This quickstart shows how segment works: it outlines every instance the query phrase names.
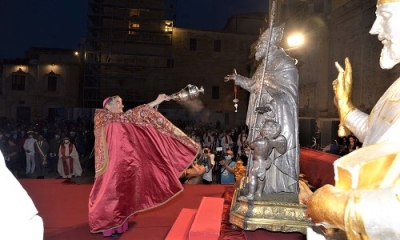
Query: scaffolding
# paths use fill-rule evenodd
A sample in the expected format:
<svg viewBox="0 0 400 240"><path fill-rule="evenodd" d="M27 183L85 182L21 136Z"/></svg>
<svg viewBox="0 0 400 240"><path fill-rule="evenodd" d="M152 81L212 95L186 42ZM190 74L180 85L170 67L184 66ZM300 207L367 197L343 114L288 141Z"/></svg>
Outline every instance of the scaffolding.
<svg viewBox="0 0 400 240"><path fill-rule="evenodd" d="M83 107L98 108L105 97L113 95L123 96L125 107L133 107L154 97L152 90L156 88L160 76L165 76L172 53L172 34L176 0L89 0L88 27L88 35L84 58L85 62L83 92Z"/></svg>

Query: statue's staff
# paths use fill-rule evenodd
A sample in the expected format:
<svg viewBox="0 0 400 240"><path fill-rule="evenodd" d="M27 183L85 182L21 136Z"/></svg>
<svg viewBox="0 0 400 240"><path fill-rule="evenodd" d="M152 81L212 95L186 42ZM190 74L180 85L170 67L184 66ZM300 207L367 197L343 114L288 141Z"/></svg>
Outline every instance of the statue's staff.
<svg viewBox="0 0 400 240"><path fill-rule="evenodd" d="M269 54L272 36L272 33L275 19L276 7L276 1L274 0L272 3L272 5L269 22L269 35L268 42L265 54L266 54L265 58L264 59L265 63L264 63L261 81L261 85L259 89L258 96L255 106L253 109L256 110L257 108L261 101L261 97L263 89L264 81L264 79L269 58ZM248 140L249 143L253 141L254 139L255 131L256 127L258 129L256 125L258 116L258 112L256 111L254 113L254 117L251 117L249 127L251 132L252 133L248 135L252 137ZM250 151L248 159L246 178L249 176L249 171L251 170L252 166L253 155L252 151ZM244 178L245 182L248 180Z"/></svg>
<svg viewBox="0 0 400 240"><path fill-rule="evenodd" d="M264 63L261 81L261 85L259 89L258 96L255 106L254 110L256 110L259 105L261 101L261 97L263 89L264 83L264 79L266 72L267 66L268 64L271 41L272 37L272 33L275 19L276 9L276 1L274 0L272 3L272 7L270 15L269 26L269 35L268 42L265 53L266 55L264 59ZM254 140L255 129L257 128L258 129L256 125L258 116L258 110L253 113L255 114L253 119L253 116L250 122L251 124L251 137L250 141Z"/></svg>

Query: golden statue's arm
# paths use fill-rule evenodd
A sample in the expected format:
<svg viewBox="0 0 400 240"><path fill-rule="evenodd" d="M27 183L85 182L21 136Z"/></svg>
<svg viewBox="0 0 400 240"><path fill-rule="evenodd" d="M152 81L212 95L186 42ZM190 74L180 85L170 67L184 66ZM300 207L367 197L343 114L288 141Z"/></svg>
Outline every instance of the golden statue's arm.
<svg viewBox="0 0 400 240"><path fill-rule="evenodd" d="M312 219L315 224L324 226L328 228L336 227L346 232L347 238L351 240L366 239L400 239L400 218L397 216L400 211L400 155L399 151L400 147L399 143L392 143L384 142L362 148L345 156L334 163L335 167L335 187L331 185L326 185L315 191L312 195L305 199L307 207L306 215Z"/></svg>
<svg viewBox="0 0 400 240"><path fill-rule="evenodd" d="M352 90L352 68L350 62L347 57L345 60L345 70L338 64L340 63L335 62L335 65L339 73L337 78L332 82L334 94L335 94L334 99L334 103L338 109L339 113L340 122L338 134L341 138L349 134L345 127L345 121L349 113L355 109L355 108L351 100Z"/></svg>

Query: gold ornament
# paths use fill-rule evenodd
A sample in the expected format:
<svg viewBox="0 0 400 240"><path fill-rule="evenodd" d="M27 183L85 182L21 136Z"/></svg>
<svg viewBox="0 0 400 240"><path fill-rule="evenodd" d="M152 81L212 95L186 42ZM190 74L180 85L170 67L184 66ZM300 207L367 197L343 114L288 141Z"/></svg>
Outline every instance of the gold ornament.
<svg viewBox="0 0 400 240"><path fill-rule="evenodd" d="M388 3L400 2L400 0L378 0L377 5L379 5L383 4Z"/></svg>

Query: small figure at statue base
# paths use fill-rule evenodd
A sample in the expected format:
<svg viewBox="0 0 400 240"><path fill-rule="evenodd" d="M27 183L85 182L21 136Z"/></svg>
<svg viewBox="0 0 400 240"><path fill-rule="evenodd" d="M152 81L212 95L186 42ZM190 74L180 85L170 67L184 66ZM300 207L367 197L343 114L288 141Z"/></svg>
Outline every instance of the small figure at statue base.
<svg viewBox="0 0 400 240"><path fill-rule="evenodd" d="M282 135L280 135L281 131L281 127L278 123L273 120L266 120L263 125L260 131L260 136L253 141L249 145L253 152L253 161L251 169L249 173L249 191L246 197L249 200L254 200L254 197L262 197L263 191L265 184L265 177L266 171L270 168L273 163L274 159L272 159L271 153L274 148L279 153L283 154L287 149L287 142L286 138Z"/></svg>

